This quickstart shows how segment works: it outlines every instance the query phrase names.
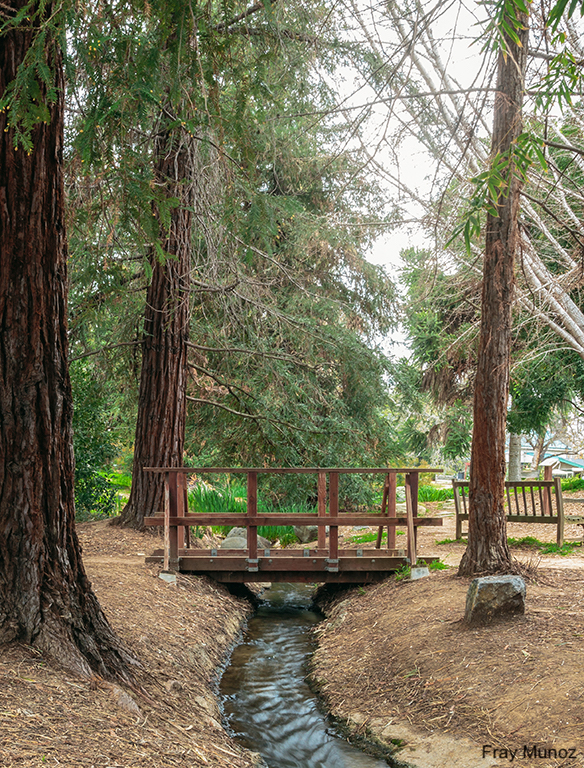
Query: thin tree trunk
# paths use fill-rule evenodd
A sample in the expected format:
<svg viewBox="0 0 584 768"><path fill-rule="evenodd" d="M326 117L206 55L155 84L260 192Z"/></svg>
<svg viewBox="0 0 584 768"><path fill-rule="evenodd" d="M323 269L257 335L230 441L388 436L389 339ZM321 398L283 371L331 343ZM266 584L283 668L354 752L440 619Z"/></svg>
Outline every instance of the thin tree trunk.
<svg viewBox="0 0 584 768"><path fill-rule="evenodd" d="M468 545L460 565L459 574L464 576L508 570L512 564L506 537L506 523L504 507L505 455L505 439L508 396L515 256L518 245L518 219L521 185L510 160L507 170L507 188L497 201L497 216L487 214L486 243L483 278L481 326L474 397L474 417L469 494L469 530ZM523 16L524 29L518 30L520 45L506 37L507 54L500 52L499 59L492 145L492 158L508 153L522 130L522 104L524 87L528 33L527 18Z"/></svg>
<svg viewBox="0 0 584 768"><path fill-rule="evenodd" d="M545 434L538 436L536 443L534 447L534 455L532 461L532 469L537 471L539 467L544 455L546 445L545 440Z"/></svg>
<svg viewBox="0 0 584 768"><path fill-rule="evenodd" d="M509 454L508 471L507 473L509 481L516 482L521 480L521 445L522 439L521 435L513 433L509 433Z"/></svg>
<svg viewBox="0 0 584 768"><path fill-rule="evenodd" d="M164 488L162 475L142 471L145 466L182 466L186 423L187 347L189 335L189 281L192 251L192 185L188 174L192 166L188 134L181 139L171 132L161 135L157 148L156 180L166 186L167 196L177 198L181 203L172 209L170 225L163 247L169 257L162 261L153 252L151 256L152 278L147 294L144 327L144 335L131 494L118 522L122 525L142 529L145 516L155 515L163 510Z"/></svg>
<svg viewBox="0 0 584 768"><path fill-rule="evenodd" d="M88 677L93 671L105 676L130 679L130 665L137 663L112 631L91 588L84 569L74 525L74 463L72 447L72 402L67 360L67 255L64 221L63 151L63 76L61 55L55 44L47 43L47 58L54 70L57 99L50 107L50 122L39 124L32 133L33 150L15 149L14 131L7 126L7 112L0 113L0 400L2 407L0 414L0 643L16 641L34 645L72 671ZM35 31L23 22L17 31L5 31L0 46L0 95L4 94L29 50ZM13 11L25 5L22 0L10 4ZM50 5L44 10L47 17L53 12Z"/></svg>

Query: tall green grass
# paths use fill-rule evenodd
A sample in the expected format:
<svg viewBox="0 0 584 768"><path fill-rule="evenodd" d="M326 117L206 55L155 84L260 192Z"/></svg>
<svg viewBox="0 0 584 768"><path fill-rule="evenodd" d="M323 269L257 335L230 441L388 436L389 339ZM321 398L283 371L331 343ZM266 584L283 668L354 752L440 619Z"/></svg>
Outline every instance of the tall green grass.
<svg viewBox="0 0 584 768"><path fill-rule="evenodd" d="M189 511L196 514L245 514L247 507L246 496L247 492L245 486L229 486L219 489L197 486L187 492L188 497ZM316 508L304 503L292 503L278 509L270 502L264 501L260 496L258 500L258 514L275 514L279 513L288 515L299 514L316 513ZM273 542L279 539L283 545L297 540L292 525L285 526L258 526L258 534ZM225 537L234 526L214 526L212 531Z"/></svg>
<svg viewBox="0 0 584 768"><path fill-rule="evenodd" d="M454 493L453 488L438 488L434 486L426 485L421 485L418 490L418 500L422 502L429 502L449 500L454 498Z"/></svg>

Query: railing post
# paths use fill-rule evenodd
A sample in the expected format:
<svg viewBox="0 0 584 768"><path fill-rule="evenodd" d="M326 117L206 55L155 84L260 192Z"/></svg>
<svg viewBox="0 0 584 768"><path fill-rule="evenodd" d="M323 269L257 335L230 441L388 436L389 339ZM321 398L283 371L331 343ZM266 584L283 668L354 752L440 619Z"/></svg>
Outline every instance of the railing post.
<svg viewBox="0 0 584 768"><path fill-rule="evenodd" d="M551 509L549 496L550 490L546 489L548 492L543 491L543 503L542 514L549 516L551 515ZM544 482L553 482L553 471L552 466L544 466Z"/></svg>
<svg viewBox="0 0 584 768"><path fill-rule="evenodd" d="M179 492L177 478L179 474L170 470L167 474L167 482L166 487L168 491L168 501L169 517L176 517L180 514L179 510L182 506L181 502L182 498L179 499ZM173 570L178 569L179 560L178 553L178 526L174 525L172 526L168 525L168 547L169 569ZM165 502L165 515L167 506Z"/></svg>
<svg viewBox="0 0 584 768"><path fill-rule="evenodd" d="M183 517L188 511L187 483L185 473L177 473L177 513L179 517ZM184 547L188 548L190 544L190 530L188 525L180 526L178 542L179 549Z"/></svg>
<svg viewBox="0 0 584 768"><path fill-rule="evenodd" d="M257 472L248 472L247 477L247 517L252 518L257 516ZM255 525L250 525L247 529L248 559L252 560L257 560L257 524Z"/></svg>
<svg viewBox="0 0 584 768"><path fill-rule="evenodd" d="M387 474L384 484L381 513L391 517L395 517L397 513L396 506L397 477L395 472ZM396 549L396 526L387 524L387 530L388 534L387 541L387 549ZM377 539L376 548L381 549L382 537L384 526L379 526Z"/></svg>
<svg viewBox="0 0 584 768"><path fill-rule="evenodd" d="M330 472L329 477L329 515L332 517L338 517L339 511L339 472ZM338 525L330 525L329 542L330 551L329 558L334 560L338 559Z"/></svg>
<svg viewBox="0 0 584 768"><path fill-rule="evenodd" d="M561 479L558 477L554 479L554 484L556 496L556 505L558 521L557 522L557 542L558 546L562 546L564 542L564 526L565 522L562 491L561 484Z"/></svg>
<svg viewBox="0 0 584 768"><path fill-rule="evenodd" d="M381 511L381 515L386 515L388 506L389 484L389 479L390 475L388 474L385 479L384 483L382 500ZM378 527L378 531L376 543L376 548L379 549L381 548L382 538L384 528L383 524ZM389 525L388 527L388 537L389 535Z"/></svg>
<svg viewBox="0 0 584 768"><path fill-rule="evenodd" d="M414 500L412 484L412 475L416 473L407 473L405 479L406 508L407 516L407 554L410 561L410 566L415 566L417 561L415 529L413 520L414 514ZM416 503L417 501L417 482L416 484ZM416 504L416 514L417 512L417 502Z"/></svg>
<svg viewBox="0 0 584 768"><path fill-rule="evenodd" d="M318 505L318 517L326 517L326 473L318 471L317 489ZM317 545L319 550L323 550L326 549L326 530L324 525L318 525L318 536Z"/></svg>
<svg viewBox="0 0 584 768"><path fill-rule="evenodd" d="M395 472L388 474L389 487L388 492L388 517L396 517L397 515L396 501L397 487L397 475ZM388 525L388 530L387 549L396 549L396 525Z"/></svg>
<svg viewBox="0 0 584 768"><path fill-rule="evenodd" d="M164 571L168 571L170 566L170 533L169 528L170 506L169 479L169 474L167 471L164 475L164 554L163 567Z"/></svg>

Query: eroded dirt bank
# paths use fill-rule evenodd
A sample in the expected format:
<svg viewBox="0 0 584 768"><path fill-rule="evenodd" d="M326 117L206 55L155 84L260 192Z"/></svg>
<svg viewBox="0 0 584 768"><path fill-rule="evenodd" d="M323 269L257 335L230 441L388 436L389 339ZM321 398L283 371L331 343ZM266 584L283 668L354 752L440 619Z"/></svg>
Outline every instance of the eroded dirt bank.
<svg viewBox="0 0 584 768"><path fill-rule="evenodd" d="M319 644L312 661L312 677L333 716L345 721L354 732L375 737L387 744L394 740L402 744L396 755L401 761L424 768L447 766L454 768L502 766L584 766L584 612L582 607L584 580L581 570L541 568L536 582L527 584L527 608L525 616L480 629L467 629L461 621L469 582L446 572L413 582L391 580L339 595L326 607L327 619L317 628Z"/></svg>
<svg viewBox="0 0 584 768"><path fill-rule="evenodd" d="M157 570L144 566L144 555L154 548L153 536L110 527L103 522L78 525L86 568L111 624L141 660L145 670L138 676L147 696L126 693L99 680L90 682L74 678L51 667L35 650L19 645L4 647L0 656L0 762L1 768L46 766L131 768L137 766L150 768L208 766L216 768L252 768L254 757L231 741L220 725L213 685L216 670L237 638L242 623L250 611L250 604L229 595L227 591L209 580L180 577L176 585L165 583L157 577Z"/></svg>

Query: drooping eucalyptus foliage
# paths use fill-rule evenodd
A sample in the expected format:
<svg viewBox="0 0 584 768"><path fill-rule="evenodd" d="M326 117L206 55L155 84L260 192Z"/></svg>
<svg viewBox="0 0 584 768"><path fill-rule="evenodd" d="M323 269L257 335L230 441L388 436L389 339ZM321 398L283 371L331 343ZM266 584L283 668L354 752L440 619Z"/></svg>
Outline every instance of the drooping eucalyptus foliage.
<svg viewBox="0 0 584 768"><path fill-rule="evenodd" d="M372 48L372 63L366 82L375 95L366 108L373 114L382 105L389 115L380 143L391 148L384 162L377 160L379 170L390 184L407 220L415 218L433 241L434 258L446 269L463 262L480 278L483 248L477 237L485 222L485 214L502 184L506 160L503 156L489 166L491 119L494 96L494 51L477 38L489 19L497 18L498 8L522 5L514 2L485 4L469 9L460 5L429 4L416 0L406 3L388 2L364 12L362 3L350 3L359 30ZM540 344L553 349L569 347L584 355L584 317L581 297L583 232L581 179L584 168L584 119L581 76L582 40L580 15L557 17L558 30L546 25L552 4L531 7L525 101L523 106L524 132L514 147L513 159L524 183L521 198L516 300L519 322L535 322ZM411 148L422 147L429 167L425 184L419 184L398 161L400 146Z"/></svg>

